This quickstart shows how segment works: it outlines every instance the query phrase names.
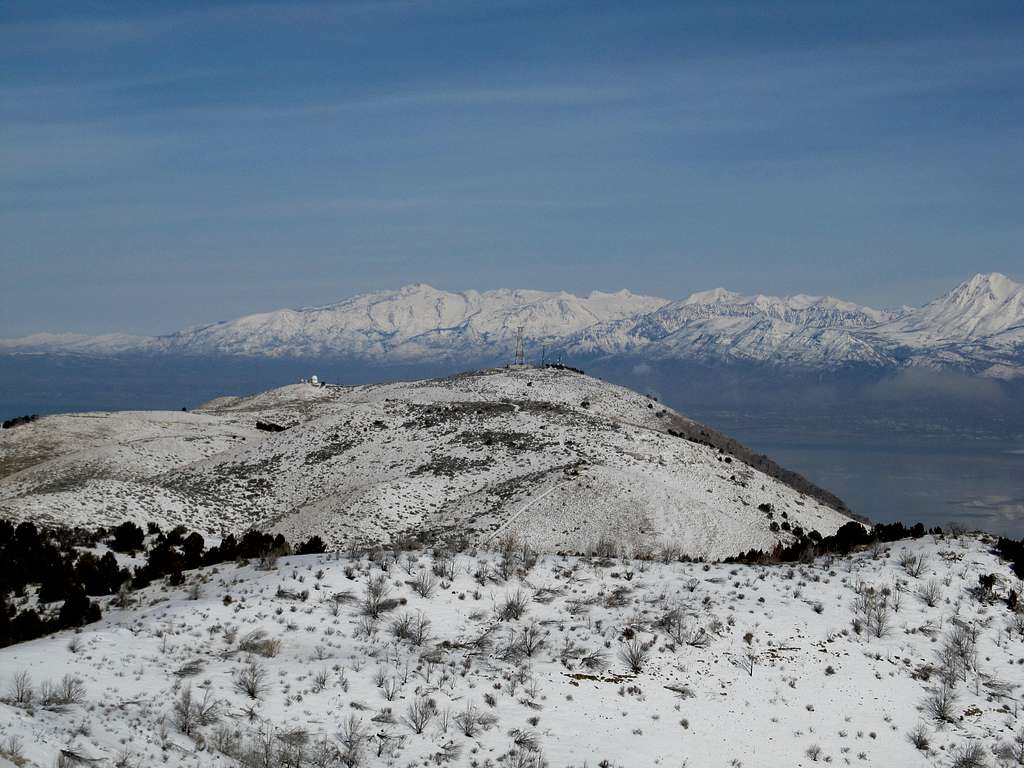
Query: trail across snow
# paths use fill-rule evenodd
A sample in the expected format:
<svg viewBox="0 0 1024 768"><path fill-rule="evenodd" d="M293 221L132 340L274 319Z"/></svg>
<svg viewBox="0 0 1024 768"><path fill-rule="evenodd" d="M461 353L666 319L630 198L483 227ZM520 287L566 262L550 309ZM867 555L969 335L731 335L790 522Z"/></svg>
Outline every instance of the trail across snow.
<svg viewBox="0 0 1024 768"><path fill-rule="evenodd" d="M519 518L535 504L553 492L556 488L551 486L535 497L531 499L525 504L493 533L482 542L480 546L486 546L492 542L497 538L505 531Z"/></svg>

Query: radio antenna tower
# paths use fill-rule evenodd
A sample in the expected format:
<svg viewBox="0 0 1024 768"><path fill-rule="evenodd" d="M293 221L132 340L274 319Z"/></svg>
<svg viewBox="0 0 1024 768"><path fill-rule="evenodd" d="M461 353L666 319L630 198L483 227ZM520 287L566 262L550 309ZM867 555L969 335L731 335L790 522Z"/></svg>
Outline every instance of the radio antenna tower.
<svg viewBox="0 0 1024 768"><path fill-rule="evenodd" d="M515 354L515 366L525 366L525 353L523 337L524 326L517 327Z"/></svg>

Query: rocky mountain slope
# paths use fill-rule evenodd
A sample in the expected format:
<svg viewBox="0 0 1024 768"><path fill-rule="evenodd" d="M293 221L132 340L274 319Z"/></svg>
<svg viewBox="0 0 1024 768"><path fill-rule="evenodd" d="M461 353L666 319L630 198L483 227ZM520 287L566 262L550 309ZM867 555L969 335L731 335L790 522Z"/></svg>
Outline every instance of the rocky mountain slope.
<svg viewBox="0 0 1024 768"><path fill-rule="evenodd" d="M156 584L134 593L126 606L104 597L100 622L0 650L0 764L193 768L315 765L324 768L393 766L643 767L863 765L871 768L1018 765L1024 754L1020 700L1024 623L1005 604L1014 583L983 538L925 537L797 565L749 566L546 556L534 564L490 553L407 552L393 562L346 553L284 557L268 570L234 562L186 573L182 585Z"/></svg>
<svg viewBox="0 0 1024 768"><path fill-rule="evenodd" d="M317 534L335 546L358 541L387 542L410 536L494 542L509 532L542 551L586 551L603 539L654 546L671 543L692 556L722 557L752 548L769 549L795 526L829 535L850 519L838 499L719 434L639 394L572 371L550 368L482 371L444 379L356 387L288 386L249 397L217 399L195 412L129 412L51 416L0 434L0 517L72 524L116 523L127 517L221 534L254 526L279 532L294 540ZM287 428L277 432L256 429L257 422Z"/></svg>
<svg viewBox="0 0 1024 768"><path fill-rule="evenodd" d="M894 368L910 365L955 368L1002 378L1024 376L1024 287L999 274L977 275L944 296L918 309L880 311L831 298L744 296L721 290L695 294L684 301L670 303L644 316L601 324L572 336L567 345L577 353L600 354L641 353L651 359L699 359L752 361L809 368L854 365Z"/></svg>
<svg viewBox="0 0 1024 768"><path fill-rule="evenodd" d="M745 296L721 289L694 294L683 301L670 303L647 315L598 325L571 337L567 345L573 352L587 354L643 353L647 357L689 359L740 359L797 363L808 365L858 362L881 365L888 362L883 353L857 336L859 330L874 327L893 318L893 313L876 310L829 297L796 296L792 297Z"/></svg>
<svg viewBox="0 0 1024 768"><path fill-rule="evenodd" d="M514 348L516 329L523 326L531 357L539 358L543 350L580 356L636 355L651 359L746 361L813 369L852 366L895 368L909 365L956 369L999 378L1024 376L1024 287L1001 274L977 275L927 306L891 311L873 309L830 297L794 296L744 296L721 289L696 293L679 302L628 293L593 293L588 296L525 290L446 292L422 285L362 295L329 306L264 313L148 339L119 335L99 337L42 334L21 339L0 340L0 353L74 353L94 355L140 352L170 355L219 355L273 357L335 357L379 363L455 362L465 364L509 359Z"/></svg>

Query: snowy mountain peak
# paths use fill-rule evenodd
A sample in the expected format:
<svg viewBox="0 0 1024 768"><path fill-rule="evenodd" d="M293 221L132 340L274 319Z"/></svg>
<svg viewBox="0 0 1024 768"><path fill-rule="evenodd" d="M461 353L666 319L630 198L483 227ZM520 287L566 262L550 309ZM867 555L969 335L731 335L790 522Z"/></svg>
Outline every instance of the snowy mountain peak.
<svg viewBox="0 0 1024 768"><path fill-rule="evenodd" d="M942 299L947 300L962 306L979 301L986 302L1003 302L1024 290L1024 285L1019 284L1001 273L980 273L961 284Z"/></svg>
<svg viewBox="0 0 1024 768"><path fill-rule="evenodd" d="M693 293L681 303L688 305L718 304L723 303L734 303L742 301L746 298L738 293L726 289L722 287L712 289Z"/></svg>
<svg viewBox="0 0 1024 768"><path fill-rule="evenodd" d="M987 344L1012 349L1024 348L1024 286L999 273L976 274L940 298L895 320L888 329L896 340L905 345L914 346L956 343L975 343L984 340Z"/></svg>

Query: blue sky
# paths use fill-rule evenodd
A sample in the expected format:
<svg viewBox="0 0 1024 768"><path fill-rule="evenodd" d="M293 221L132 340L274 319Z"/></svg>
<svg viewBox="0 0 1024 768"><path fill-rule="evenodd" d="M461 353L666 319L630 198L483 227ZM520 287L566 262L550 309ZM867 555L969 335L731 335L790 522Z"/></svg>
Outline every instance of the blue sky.
<svg viewBox="0 0 1024 768"><path fill-rule="evenodd" d="M0 230L0 336L52 331L156 333L260 310L325 303L367 290L425 281L443 289L529 287L576 291L629 289L675 298L720 284L743 292L827 293L877 305L924 302L978 271L1000 271L1024 279L1024 4L1011 2L532 2L528 0L239 3L9 2L0 7Z"/></svg>

